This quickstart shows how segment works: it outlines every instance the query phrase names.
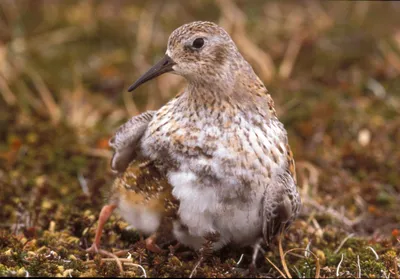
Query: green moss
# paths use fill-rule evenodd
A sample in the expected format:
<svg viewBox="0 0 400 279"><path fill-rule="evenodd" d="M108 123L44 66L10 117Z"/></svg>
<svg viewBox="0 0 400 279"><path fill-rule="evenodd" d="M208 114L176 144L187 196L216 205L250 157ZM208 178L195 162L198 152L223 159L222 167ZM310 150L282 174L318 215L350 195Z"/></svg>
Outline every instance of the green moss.
<svg viewBox="0 0 400 279"><path fill-rule="evenodd" d="M35 0L14 3L15 8L3 7L0 20L5 23L0 34L4 55L1 90L8 87L17 100L15 105L8 105L0 93L0 276L63 276L117 276L142 277L141 268L125 266L122 275L115 263L87 254L85 250L93 241L99 213L114 177L110 170L106 143L118 126L131 117L126 111L157 109L175 94L181 85L162 86L152 83L139 89L131 102L123 92L125 87L145 64L151 64L164 50L169 33L179 25L197 19L207 19L230 24L225 10L214 1L186 1L165 3L163 7L144 1L116 3L112 1L65 1L51 5L37 4ZM273 3L262 1L234 2L246 15L230 27L235 41L242 38L241 30L248 32L250 43L271 57L277 72L287 59L300 30L306 35L294 60L293 71L289 79L281 79L278 74L265 82L274 99L279 117L285 125L298 167L299 187L303 192L309 173L303 169L305 162L316 166L318 177L315 183L309 179L307 197L322 206L336 210L338 216L319 210L304 202L302 214L287 233L284 243L285 250L308 246L320 259L322 276L334 277L342 255L341 275L357 277L359 259L363 277L382 277L382 271L394 278L393 263L399 252L397 237L390 235L400 222L400 205L396 199L400 189L398 144L400 137L398 126L399 80L395 62L399 47L396 38L398 12L388 3L310 3L305 6L297 3ZM126 228L127 224L114 214L105 226L101 246L107 250L129 249L133 263L143 265L149 277L188 277L199 259L195 252L182 248L173 256L167 254L155 255L147 251L137 232ZM196 277L246 277L252 253L251 249L227 246L197 268ZM296 255L286 255L287 264L293 276L313 277L316 269L314 257L304 258L304 252L295 251ZM57 124L52 121L42 93L49 92L62 116ZM261 255L257 262L259 278L280 275ZM265 256L282 269L277 246L267 247ZM351 221L363 216L362 221L350 228L337 217L342 214ZM370 134L370 141L364 147L358 139L362 128ZM374 80L385 88L385 96L379 96L369 80ZM256 65L247 51L241 50L261 76L265 68ZM44 87L30 76L26 65L43 79ZM337 253L334 252L352 231L358 236L348 239ZM150 19L152 28L138 32L137 26L148 26ZM82 191L82 176L88 188L89 196ZM375 249L379 256L378 261L369 247ZM240 266L235 265L244 253ZM160 8L169 13L159 13Z"/></svg>

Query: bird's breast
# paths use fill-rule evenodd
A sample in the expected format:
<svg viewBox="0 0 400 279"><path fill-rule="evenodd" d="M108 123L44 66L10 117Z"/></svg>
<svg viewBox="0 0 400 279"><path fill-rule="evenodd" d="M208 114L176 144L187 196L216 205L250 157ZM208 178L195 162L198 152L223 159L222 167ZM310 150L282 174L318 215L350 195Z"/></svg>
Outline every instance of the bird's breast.
<svg viewBox="0 0 400 279"><path fill-rule="evenodd" d="M239 113L233 116L217 112L212 113L199 111L195 113L181 112L170 113L166 111L160 111L150 124L142 141L142 148L146 156L161 162L167 170L188 170L195 173L202 181L198 184L214 184L223 181L228 184L239 185L252 183L259 184L268 182L274 169L286 165L286 133L282 125L278 120L270 119L263 121L254 117L255 121L246 115Z"/></svg>

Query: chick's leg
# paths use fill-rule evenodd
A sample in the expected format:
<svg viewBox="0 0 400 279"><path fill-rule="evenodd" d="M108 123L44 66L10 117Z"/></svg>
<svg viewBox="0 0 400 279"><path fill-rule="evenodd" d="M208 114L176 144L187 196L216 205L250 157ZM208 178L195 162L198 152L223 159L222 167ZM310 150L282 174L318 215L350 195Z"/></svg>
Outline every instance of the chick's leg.
<svg viewBox="0 0 400 279"><path fill-rule="evenodd" d="M110 205L105 205L102 209L99 216L97 230L96 228L95 240L91 247L86 250L87 252L91 252L98 253L99 251L100 241L102 232L104 225L107 221L117 206L113 204L108 204Z"/></svg>
<svg viewBox="0 0 400 279"><path fill-rule="evenodd" d="M146 249L154 253L156 253L160 254L164 252L166 252L160 248L156 243L156 240L158 236L158 232L154 233L145 239L145 241Z"/></svg>

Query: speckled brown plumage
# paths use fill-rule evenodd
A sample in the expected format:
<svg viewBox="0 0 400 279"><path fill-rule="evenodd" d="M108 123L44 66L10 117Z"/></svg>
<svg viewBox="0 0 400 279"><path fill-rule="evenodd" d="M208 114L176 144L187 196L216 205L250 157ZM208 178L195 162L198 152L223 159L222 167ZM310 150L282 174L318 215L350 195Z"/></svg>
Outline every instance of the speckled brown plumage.
<svg viewBox="0 0 400 279"><path fill-rule="evenodd" d="M109 192L108 202L103 208L99 218L99 221L94 244L88 251L98 251L102 229L104 224L115 208L127 222L141 233L146 235L150 235L146 240L146 247L153 252L163 252L156 244L157 238L161 235L165 238L173 239L172 232L172 226L173 222L177 217L177 211L179 207L179 203L172 195L172 189L165 176L161 174L151 161L146 162L133 161L116 178Z"/></svg>
<svg viewBox="0 0 400 279"><path fill-rule="evenodd" d="M110 191L109 204L116 204L118 209L121 211L123 206L124 201L132 207L139 207L146 208L146 210L157 212L161 217L160 221L163 225L161 229L167 232L172 221L176 216L179 205L178 201L172 196L172 189L165 176L161 174L152 162L144 162L140 163L135 160L121 175L116 178ZM124 216L128 220L132 218L129 216ZM129 215L134 214L134 212L128 213Z"/></svg>
<svg viewBox="0 0 400 279"><path fill-rule="evenodd" d="M301 203L297 188L294 162L284 126L279 120L275 111L273 99L250 65L243 57L226 31L214 23L208 22L194 22L183 25L171 33L165 57L134 83L128 90L132 90L163 73L169 72L183 76L187 80L188 84L184 91L158 110L148 115L140 115L133 118L129 123L136 123L129 128L120 130L118 137L123 140L114 149L124 157L126 150L133 151L139 157L156 163L156 167L171 186L171 195L179 201L177 216L173 221L173 232L178 241L199 250L203 245L216 250L230 243L241 245L258 245L262 238L267 244L279 233L285 230L298 215ZM118 165L119 157L112 161Z"/></svg>

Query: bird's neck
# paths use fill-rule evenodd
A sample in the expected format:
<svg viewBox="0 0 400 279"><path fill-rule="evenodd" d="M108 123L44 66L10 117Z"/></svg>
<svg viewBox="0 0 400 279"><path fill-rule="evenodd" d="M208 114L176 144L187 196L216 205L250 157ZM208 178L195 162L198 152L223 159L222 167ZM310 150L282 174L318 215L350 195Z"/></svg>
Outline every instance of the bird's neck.
<svg viewBox="0 0 400 279"><path fill-rule="evenodd" d="M254 91L254 87L253 85L259 82L257 77L252 69L236 70L229 69L229 71L218 71L215 75L204 77L200 77L193 80L189 80L186 90L186 95L187 101L196 103L196 107L206 106L211 108L214 107L218 109L224 104L228 103L229 106L238 107L244 107L250 104L254 105L257 92Z"/></svg>

